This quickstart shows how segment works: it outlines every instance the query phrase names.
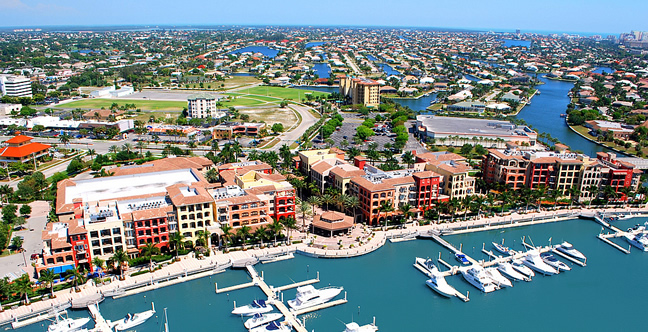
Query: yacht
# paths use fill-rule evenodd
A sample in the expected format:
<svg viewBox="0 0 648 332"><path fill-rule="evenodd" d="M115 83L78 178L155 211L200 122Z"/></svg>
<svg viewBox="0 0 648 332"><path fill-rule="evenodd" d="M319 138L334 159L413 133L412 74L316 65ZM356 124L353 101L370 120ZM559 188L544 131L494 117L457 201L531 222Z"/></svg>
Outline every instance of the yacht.
<svg viewBox="0 0 648 332"><path fill-rule="evenodd" d="M496 250L503 254L507 255L511 255L512 253L511 249L510 248L503 245L504 244L499 244L495 242L492 242L492 244Z"/></svg>
<svg viewBox="0 0 648 332"><path fill-rule="evenodd" d="M493 281L501 287L513 287L513 286L512 282L501 274L496 267L490 267L485 269L485 270L487 274Z"/></svg>
<svg viewBox="0 0 648 332"><path fill-rule="evenodd" d="M456 260L460 262L463 265L469 265L471 264L469 260L467 258L465 254L461 253L456 253L455 256Z"/></svg>
<svg viewBox="0 0 648 332"><path fill-rule="evenodd" d="M127 330L144 323L156 313L153 303L152 305L152 309L147 311L131 315L130 313L124 318L115 322L115 330L120 331Z"/></svg>
<svg viewBox="0 0 648 332"><path fill-rule="evenodd" d="M74 319L67 317L63 319L61 313L56 313L56 318L54 322L48 327L47 332L84 332L88 330L84 328L86 324L87 325L91 318L86 317L82 318Z"/></svg>
<svg viewBox="0 0 648 332"><path fill-rule="evenodd" d="M292 331L292 327L289 325L285 325L281 323L277 323L276 321L271 322L271 323L253 328L248 331L251 332L261 332L272 331L279 332L288 331Z"/></svg>
<svg viewBox="0 0 648 332"><path fill-rule="evenodd" d="M620 220L624 220L632 218L632 215L626 214L621 214L616 216Z"/></svg>
<svg viewBox="0 0 648 332"><path fill-rule="evenodd" d="M487 274L485 270L479 265L473 264L472 266L460 269L463 276L468 282L483 292L487 293L492 292L499 289L499 288L491 278Z"/></svg>
<svg viewBox="0 0 648 332"><path fill-rule="evenodd" d="M456 289L451 286L446 282L445 278L438 270L433 264L433 268L430 273L430 279L426 280L426 285L441 295L447 297L452 297L457 293Z"/></svg>
<svg viewBox="0 0 648 332"><path fill-rule="evenodd" d="M516 259L511 262L511 267L512 265L513 269L522 274L528 278L534 277L535 275L534 271L525 265L522 260Z"/></svg>
<svg viewBox="0 0 648 332"><path fill-rule="evenodd" d="M558 274L558 270L544 262L540 255L539 251L537 249L533 249L528 251L523 261L525 265L534 270L545 275L551 275Z"/></svg>
<svg viewBox="0 0 648 332"><path fill-rule="evenodd" d="M514 280L521 281L530 281L530 278L523 274L519 272L513 267L511 263L507 262L503 262L498 264L497 268L501 274L502 273L505 276Z"/></svg>
<svg viewBox="0 0 648 332"><path fill-rule="evenodd" d="M641 233L634 234L628 233L623 236L626 240L628 242L632 245L640 249L645 252L648 251L648 235Z"/></svg>
<svg viewBox="0 0 648 332"><path fill-rule="evenodd" d="M353 323L345 324L346 328L343 332L373 332L378 331L378 327L374 324L376 323L371 324L367 324L363 326L359 326L359 324L352 322Z"/></svg>
<svg viewBox="0 0 648 332"><path fill-rule="evenodd" d="M251 304L239 307L235 307L231 314L240 315L251 316L258 313L266 313L272 311L273 307L269 304L268 304L263 300L254 300Z"/></svg>
<svg viewBox="0 0 648 332"><path fill-rule="evenodd" d="M277 313L260 314L256 313L253 317L246 320L244 324L245 328L250 329L275 321L281 318L283 314Z"/></svg>
<svg viewBox="0 0 648 332"><path fill-rule="evenodd" d="M573 245L568 242L563 242L563 243L557 246L556 249L574 258L582 260L586 260L586 256L579 251L574 248Z"/></svg>
<svg viewBox="0 0 648 332"><path fill-rule="evenodd" d="M568 266L568 265L561 261L557 259L551 254L547 252L548 253L543 253L540 255L543 261L554 268L559 271L568 271L572 269Z"/></svg>
<svg viewBox="0 0 648 332"><path fill-rule="evenodd" d="M315 289L312 285L305 285L297 288L296 298L288 301L289 306L293 309L297 310L321 304L326 302L337 296L343 289L343 287L327 287L319 289Z"/></svg>
<svg viewBox="0 0 648 332"><path fill-rule="evenodd" d="M415 264L421 267L430 274L434 271L438 271L438 270L434 263L431 259L427 259L416 257L415 262Z"/></svg>

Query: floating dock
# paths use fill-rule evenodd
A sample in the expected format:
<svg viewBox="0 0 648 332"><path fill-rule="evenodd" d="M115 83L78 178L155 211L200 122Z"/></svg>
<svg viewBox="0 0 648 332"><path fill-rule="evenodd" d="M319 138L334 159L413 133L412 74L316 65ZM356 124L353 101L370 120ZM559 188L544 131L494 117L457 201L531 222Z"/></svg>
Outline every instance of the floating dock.
<svg viewBox="0 0 648 332"><path fill-rule="evenodd" d="M438 235L434 234L430 234L429 237L439 244L453 252L453 254L464 254L468 261L469 261L473 264L479 264L479 262L470 257L464 253L459 249L458 249L453 245L447 241L443 239Z"/></svg>
<svg viewBox="0 0 648 332"><path fill-rule="evenodd" d="M603 235L605 234L600 234L596 236L598 237L597 238L617 249L622 252L626 254L629 254L631 245L630 244L628 249L626 249L608 239L611 237L617 237L616 234L611 234Z"/></svg>
<svg viewBox="0 0 648 332"><path fill-rule="evenodd" d="M95 322L95 327L90 331L97 332L112 332L113 330L111 326L111 322L104 319L99 310L98 305L99 304L93 303L87 306L91 316Z"/></svg>

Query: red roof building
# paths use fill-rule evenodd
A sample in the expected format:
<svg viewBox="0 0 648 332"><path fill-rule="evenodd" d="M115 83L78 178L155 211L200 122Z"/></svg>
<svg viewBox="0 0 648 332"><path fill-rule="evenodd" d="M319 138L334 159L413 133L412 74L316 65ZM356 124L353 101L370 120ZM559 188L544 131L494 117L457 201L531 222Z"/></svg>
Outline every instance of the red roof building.
<svg viewBox="0 0 648 332"><path fill-rule="evenodd" d="M4 142L9 145L0 149L0 163L21 162L26 162L35 158L37 159L47 154L49 149L51 146L49 145L30 141L34 138L22 135L18 135Z"/></svg>

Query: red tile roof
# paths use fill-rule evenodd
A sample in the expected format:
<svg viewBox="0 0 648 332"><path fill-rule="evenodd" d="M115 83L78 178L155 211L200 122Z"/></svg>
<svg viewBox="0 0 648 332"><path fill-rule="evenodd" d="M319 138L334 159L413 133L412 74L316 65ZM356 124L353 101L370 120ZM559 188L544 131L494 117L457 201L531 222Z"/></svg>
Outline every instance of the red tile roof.
<svg viewBox="0 0 648 332"><path fill-rule="evenodd" d="M19 144L28 141L32 140L33 138L28 136L22 135L18 135L6 141L5 142L5 143L10 144Z"/></svg>
<svg viewBox="0 0 648 332"><path fill-rule="evenodd" d="M30 155L33 153L39 153L48 149L52 146L35 142L24 145L15 147L12 146L6 147L0 152L0 157L15 157L22 158Z"/></svg>

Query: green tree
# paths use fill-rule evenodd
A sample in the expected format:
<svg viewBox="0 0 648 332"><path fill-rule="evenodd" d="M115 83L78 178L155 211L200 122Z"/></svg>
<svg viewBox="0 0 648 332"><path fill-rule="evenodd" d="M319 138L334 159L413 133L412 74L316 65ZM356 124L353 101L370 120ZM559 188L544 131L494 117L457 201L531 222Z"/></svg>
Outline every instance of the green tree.
<svg viewBox="0 0 648 332"><path fill-rule="evenodd" d="M74 286L75 291L79 291L79 285L85 282L84 271L81 266L77 266L76 268L72 270Z"/></svg>
<svg viewBox="0 0 648 332"><path fill-rule="evenodd" d="M9 204L2 208L2 219L5 224L12 224L16 222L17 216L16 217L17 206L13 204Z"/></svg>
<svg viewBox="0 0 648 332"><path fill-rule="evenodd" d="M31 206L27 204L23 204L20 208L19 212L20 212L21 215L25 216L29 215L32 211L32 210Z"/></svg>
<svg viewBox="0 0 648 332"><path fill-rule="evenodd" d="M21 251L24 240L19 236L14 236L12 239L11 244L15 251Z"/></svg>
<svg viewBox="0 0 648 332"><path fill-rule="evenodd" d="M175 253L176 259L179 255L179 251L180 249L184 249L184 237L180 232L176 232L169 236L169 243L171 247L175 250Z"/></svg>
<svg viewBox="0 0 648 332"><path fill-rule="evenodd" d="M145 246L140 249L140 256L148 258L149 262L149 270L151 271L153 270L152 257L153 256L160 253L160 249L156 246L156 243L147 242Z"/></svg>
<svg viewBox="0 0 648 332"><path fill-rule="evenodd" d="M116 264L120 273L120 279L124 281L124 263L128 262L128 256L122 249L118 249L109 260L112 264L114 266Z"/></svg>
<svg viewBox="0 0 648 332"><path fill-rule="evenodd" d="M284 127L282 123L274 123L271 128L273 132L278 133L282 132L284 131Z"/></svg>
<svg viewBox="0 0 648 332"><path fill-rule="evenodd" d="M250 227L244 225L237 229L237 230L236 234L242 243L243 247L243 250L247 249L246 248L246 244L250 235L250 231L251 231Z"/></svg>
<svg viewBox="0 0 648 332"><path fill-rule="evenodd" d="M15 291L19 294L21 299L22 299L24 295L24 301L25 305L30 303L28 295L28 293L33 291L32 290L33 282L32 282L27 274L23 274L22 276L14 281L14 287Z"/></svg>
<svg viewBox="0 0 648 332"><path fill-rule="evenodd" d="M53 286L54 280L58 279L59 275L54 273L51 269L45 269L40 272L40 275L37 281L39 281L43 284L50 289L50 298L54 298L53 290Z"/></svg>
<svg viewBox="0 0 648 332"><path fill-rule="evenodd" d="M412 152L410 151L406 151L408 152L403 153L402 158L402 162L406 164L410 169L412 166L415 162L415 158Z"/></svg>
<svg viewBox="0 0 648 332"><path fill-rule="evenodd" d="M220 225L221 230L223 234L221 235L222 241L225 244L226 252L230 250L228 250L229 243L231 239L232 233L231 235L232 228L229 224L225 223Z"/></svg>

